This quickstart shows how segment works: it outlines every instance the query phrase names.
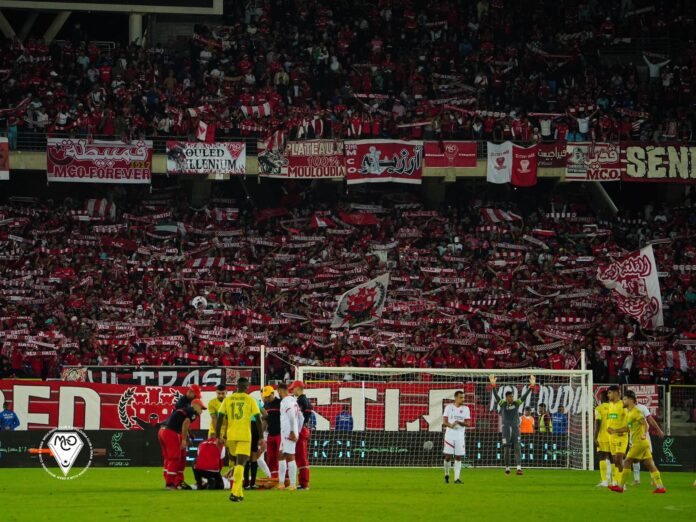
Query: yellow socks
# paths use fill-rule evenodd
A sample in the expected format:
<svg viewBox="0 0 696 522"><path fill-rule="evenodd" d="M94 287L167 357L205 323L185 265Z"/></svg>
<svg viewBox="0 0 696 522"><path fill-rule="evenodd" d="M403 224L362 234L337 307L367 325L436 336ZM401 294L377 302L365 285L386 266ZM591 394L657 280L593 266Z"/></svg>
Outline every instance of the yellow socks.
<svg viewBox="0 0 696 522"><path fill-rule="evenodd" d="M650 475L652 480L657 488L659 488L663 487L661 476L659 471L655 471L657 472L651 472Z"/></svg>
<svg viewBox="0 0 696 522"><path fill-rule="evenodd" d="M624 485L630 477L632 471L630 467L626 467L628 468L624 468L623 472L619 474L618 483L619 486L623 487Z"/></svg>
<svg viewBox="0 0 696 522"><path fill-rule="evenodd" d="M616 465L612 463L611 467L612 473L612 479L614 483L618 483L620 479L620 474Z"/></svg>
<svg viewBox="0 0 696 522"><path fill-rule="evenodd" d="M244 470L244 466L236 465L234 468L234 472L233 477L234 483L232 489L232 494L238 497L243 497L243 492Z"/></svg>
<svg viewBox="0 0 696 522"><path fill-rule="evenodd" d="M606 460L600 460L599 465L600 475L602 483L607 481L607 464Z"/></svg>

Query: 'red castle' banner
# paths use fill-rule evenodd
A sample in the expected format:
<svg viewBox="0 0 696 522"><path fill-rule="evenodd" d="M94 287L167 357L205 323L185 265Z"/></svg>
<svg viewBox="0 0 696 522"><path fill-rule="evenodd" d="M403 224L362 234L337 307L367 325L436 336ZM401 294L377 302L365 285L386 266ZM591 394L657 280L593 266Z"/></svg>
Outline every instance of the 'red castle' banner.
<svg viewBox="0 0 696 522"><path fill-rule="evenodd" d="M539 168L562 168L566 167L567 146L565 141L559 141L561 142L545 143L539 143L538 146L537 163Z"/></svg>
<svg viewBox="0 0 696 522"><path fill-rule="evenodd" d="M421 184L423 169L423 143L416 141L386 140L362 140L360 141L345 141L346 177L348 184L354 184L376 182L392 182L412 184Z"/></svg>
<svg viewBox="0 0 696 522"><path fill-rule="evenodd" d="M310 140L306 141L290 141L282 152L275 152L269 149L258 154L259 168L259 175L265 177L292 179L341 178L346 174L344 151L344 145L342 141L326 140Z"/></svg>
<svg viewBox="0 0 696 522"><path fill-rule="evenodd" d="M214 174L229 175L243 175L246 171L246 144L239 142L218 142L214 143L167 141L166 147L167 163L167 173L172 174L195 175L199 174L206 175Z"/></svg>
<svg viewBox="0 0 696 522"><path fill-rule="evenodd" d="M101 141L90 142L84 139L51 138L47 139L47 178L49 182L115 183L120 184L151 184L153 147L151 141L139 141L128 144L119 142Z"/></svg>
<svg viewBox="0 0 696 522"><path fill-rule="evenodd" d="M567 143L566 170L565 181L621 181L621 166L619 146L612 143L601 143Z"/></svg>
<svg viewBox="0 0 696 522"><path fill-rule="evenodd" d="M451 141L426 141L424 145L425 147L425 166L428 168L475 168L477 165L477 142Z"/></svg>
<svg viewBox="0 0 696 522"><path fill-rule="evenodd" d="M671 182L696 183L696 147L672 143L655 145L651 145L643 143L623 143L622 148L621 160L622 180L630 182Z"/></svg>

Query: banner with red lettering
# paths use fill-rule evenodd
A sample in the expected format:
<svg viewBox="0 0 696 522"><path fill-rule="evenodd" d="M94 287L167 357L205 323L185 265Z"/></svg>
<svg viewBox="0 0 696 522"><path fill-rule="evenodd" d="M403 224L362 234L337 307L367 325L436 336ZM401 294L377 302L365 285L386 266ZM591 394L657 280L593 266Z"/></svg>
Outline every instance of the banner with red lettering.
<svg viewBox="0 0 696 522"><path fill-rule="evenodd" d="M632 253L599 269L596 277L610 290L619 310L639 321L642 327L652 329L663 325L663 308L657 269L652 244L640 250Z"/></svg>
<svg viewBox="0 0 696 522"><path fill-rule="evenodd" d="M5 180L9 180L9 169L10 171L9 162L9 146L8 139L0 136L0 181Z"/></svg>
<svg viewBox="0 0 696 522"><path fill-rule="evenodd" d="M212 174L221 175L243 175L246 171L246 144L239 142L220 142L214 143L167 141L166 145L167 173L175 174L193 175L197 174L208 175Z"/></svg>
<svg viewBox="0 0 696 522"><path fill-rule="evenodd" d="M83 139L47 138L47 178L49 182L115 183L120 184L151 184L153 147L151 141L139 141L128 144L114 141L90 141Z"/></svg>
<svg viewBox="0 0 696 522"><path fill-rule="evenodd" d="M375 182L392 182L412 184L421 184L423 169L423 142L394 140L361 140L361 141L344 141L346 164L346 178L348 184L353 184Z"/></svg>
<svg viewBox="0 0 696 522"><path fill-rule="evenodd" d="M621 181L621 166L619 146L611 143L567 143L566 170L565 181Z"/></svg>
<svg viewBox="0 0 696 522"><path fill-rule="evenodd" d="M511 181L512 185L520 187L527 187L536 185L537 181L537 162L538 146L534 145L529 147L523 147L515 144L512 148L512 152Z"/></svg>
<svg viewBox="0 0 696 522"><path fill-rule="evenodd" d="M338 178L345 177L346 171L344 153L344 145L342 141L326 140L311 140L305 141L289 142L283 152L275 152L269 149L258 154L259 170L259 175L263 177L303 179L326 178Z"/></svg>
<svg viewBox="0 0 696 522"><path fill-rule="evenodd" d="M539 168L561 168L566 167L567 146L565 141L549 143L539 143L538 147L537 162Z"/></svg>
<svg viewBox="0 0 696 522"><path fill-rule="evenodd" d="M425 166L428 168L475 168L477 165L477 142L451 141L428 141L424 143L425 151Z"/></svg>
<svg viewBox="0 0 696 522"><path fill-rule="evenodd" d="M696 183L696 149L690 146L672 143L666 144L652 145L637 143L622 144L622 180L630 182L691 183Z"/></svg>

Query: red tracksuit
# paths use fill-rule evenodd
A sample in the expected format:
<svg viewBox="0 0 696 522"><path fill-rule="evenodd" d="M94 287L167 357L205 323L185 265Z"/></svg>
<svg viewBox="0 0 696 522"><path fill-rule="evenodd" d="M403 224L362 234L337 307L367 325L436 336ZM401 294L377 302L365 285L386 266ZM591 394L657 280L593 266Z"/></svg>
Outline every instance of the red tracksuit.
<svg viewBox="0 0 696 522"><path fill-rule="evenodd" d="M304 423L299 435L296 447L296 459L299 476L299 485L305 489L309 487L310 475L309 461L308 457L310 432L309 429L309 424L312 412L312 406L306 395L302 394L297 398L297 402L302 412L304 419Z"/></svg>
<svg viewBox="0 0 696 522"><path fill-rule="evenodd" d="M185 407L176 410L165 420L158 434L158 439L162 449L162 454L164 462L164 468L163 477L167 486L178 486L184 479L184 473L186 462L186 450L181 448L182 437L181 433L183 424L186 419L195 420L197 416L194 410L189 407Z"/></svg>
<svg viewBox="0 0 696 522"><path fill-rule="evenodd" d="M273 477L277 479L278 475L278 457L280 449L281 438L280 433L280 399L276 397L273 401L264 404L264 409L267 413L267 419L268 433L266 449L266 461Z"/></svg>

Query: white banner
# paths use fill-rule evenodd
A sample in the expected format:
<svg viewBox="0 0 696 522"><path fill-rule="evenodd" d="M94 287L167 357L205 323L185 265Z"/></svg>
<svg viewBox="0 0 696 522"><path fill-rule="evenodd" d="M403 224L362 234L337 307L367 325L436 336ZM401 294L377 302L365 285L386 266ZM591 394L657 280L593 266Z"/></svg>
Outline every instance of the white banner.
<svg viewBox="0 0 696 522"><path fill-rule="evenodd" d="M512 143L508 141L501 144L495 144L491 142L487 142L487 169L486 176L488 182L496 184L502 184L511 182L512 170Z"/></svg>
<svg viewBox="0 0 696 522"><path fill-rule="evenodd" d="M206 175L214 174L218 175L243 175L246 171L246 144L238 142L218 142L214 143L167 141L167 172L171 174Z"/></svg>

